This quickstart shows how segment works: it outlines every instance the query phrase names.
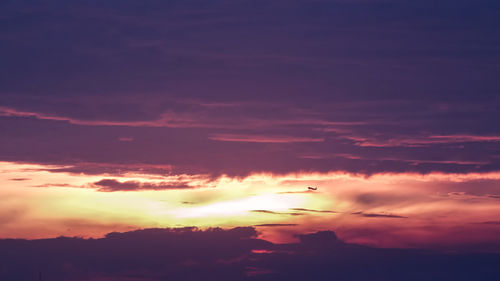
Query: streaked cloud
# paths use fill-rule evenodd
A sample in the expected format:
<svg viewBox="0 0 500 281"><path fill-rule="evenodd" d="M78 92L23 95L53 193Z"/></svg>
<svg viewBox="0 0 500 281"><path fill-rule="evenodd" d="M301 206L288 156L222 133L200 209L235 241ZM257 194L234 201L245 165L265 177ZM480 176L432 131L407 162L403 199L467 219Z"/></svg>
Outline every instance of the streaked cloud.
<svg viewBox="0 0 500 281"><path fill-rule="evenodd" d="M217 135L213 135L208 138L218 141L235 142L244 142L267 143L279 143L312 142L322 142L325 140L322 138L294 137L292 136L277 136L269 135L271 136L255 135L248 135L226 134L221 134Z"/></svg>
<svg viewBox="0 0 500 281"><path fill-rule="evenodd" d="M113 179L103 179L99 181L92 183L91 186L97 187L98 191L106 192L123 191L153 190L176 189L196 188L196 186L190 186L188 183L190 182L165 182L151 183L135 181L127 181L121 182L117 180Z"/></svg>

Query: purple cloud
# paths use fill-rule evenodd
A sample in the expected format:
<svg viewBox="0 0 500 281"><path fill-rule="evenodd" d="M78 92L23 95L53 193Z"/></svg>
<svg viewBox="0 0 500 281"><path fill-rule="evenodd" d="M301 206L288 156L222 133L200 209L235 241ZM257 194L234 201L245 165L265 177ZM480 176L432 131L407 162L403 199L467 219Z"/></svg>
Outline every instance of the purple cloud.
<svg viewBox="0 0 500 281"><path fill-rule="evenodd" d="M121 182L117 180L113 179L105 179L98 181L91 185L96 187L98 191L104 192L127 191L152 190L182 189L195 188L195 186L190 185L186 182L178 181L180 182L168 182L150 183L135 181L129 181Z"/></svg>
<svg viewBox="0 0 500 281"><path fill-rule="evenodd" d="M257 232L251 227L225 229L215 229L199 230L195 228L167 229L148 229L119 233L115 232L98 239L89 239L61 237L52 239L30 240L10 239L0 240L0 261L3 266L0 277L6 280L31 280L40 276L44 279L58 280L166 280L198 280L202 279L217 280L303 280L307 277L317 280L331 280L335 278L345 280L362 280L376 276L382 280L420 280L424 278L446 280L485 280L500 277L500 272L497 266L499 257L498 253L481 254L468 252L460 253L443 253L435 251L372 248L341 242L333 231L324 231L297 235L299 242L286 244L275 244L257 238ZM43 258L46 253L50 253L50 258Z"/></svg>

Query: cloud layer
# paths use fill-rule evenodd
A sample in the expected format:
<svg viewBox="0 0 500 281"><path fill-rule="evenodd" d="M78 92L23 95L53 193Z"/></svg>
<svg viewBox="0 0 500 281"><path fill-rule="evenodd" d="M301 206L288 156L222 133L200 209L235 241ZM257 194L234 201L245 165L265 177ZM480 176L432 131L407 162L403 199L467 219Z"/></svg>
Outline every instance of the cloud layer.
<svg viewBox="0 0 500 281"><path fill-rule="evenodd" d="M254 172L341 171L369 174L384 172L483 172L500 170L499 102L497 93L500 89L497 77L500 56L498 35L500 5L494 1L431 1L303 1L299 0L263 2L218 0L203 4L193 1L175 3L121 1L113 4L90 2L69 4L58 0L34 4L10 1L1 4L0 18L4 21L1 53L9 55L3 60L0 78L0 125L2 132L0 143L0 160L77 165L82 162L103 165L170 165L175 173L245 176Z"/></svg>
<svg viewBox="0 0 500 281"><path fill-rule="evenodd" d="M0 240L0 259L2 266L0 277L6 280L32 280L40 276L44 279L57 280L166 280L251 280L304 280L310 278L317 280L362 280L368 278L372 280L420 280L424 279L455 280L493 280L500 277L500 272L497 266L499 254L459 253L449 254L430 251L370 248L341 242L332 230L299 235L300 242L290 244L274 244L258 238L254 228L245 228L200 230L193 228L169 229L148 229L119 233L109 233L104 238L94 239L68 238L64 237L40 240Z"/></svg>

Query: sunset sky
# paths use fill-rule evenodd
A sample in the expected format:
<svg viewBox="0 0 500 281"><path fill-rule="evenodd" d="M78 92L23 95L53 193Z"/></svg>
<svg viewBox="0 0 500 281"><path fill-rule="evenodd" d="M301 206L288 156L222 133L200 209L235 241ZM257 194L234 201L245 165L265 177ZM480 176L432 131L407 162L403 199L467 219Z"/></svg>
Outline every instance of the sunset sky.
<svg viewBox="0 0 500 281"><path fill-rule="evenodd" d="M179 238L179 253L191 253L178 266L196 266L215 280L304 280L299 273L283 273L284 263L274 255L289 255L300 264L317 242L367 247L347 253L345 258L370 262L383 255L392 264L398 255L380 248L404 251L415 264L424 260L417 251L432 251L441 262L441 253L460 253L471 267L470 273L447 263L455 279L427 279L414 275L372 275L375 280L446 280L495 280L500 272L483 268L484 276L471 269L500 263L500 2L493 0L301 0L65 1L61 0L33 1L3 0L0 5L0 253L0 280L36 280L38 272L50 272L51 280L123 281L162 280L168 275L197 280L172 269L145 269L134 259L128 265L109 263L98 249L114 249L117 240L137 245ZM24 257L41 251L42 243L66 243L53 237L72 237L67 244L92 243L104 265L94 267L79 261L56 260L71 253L53 254L54 264L41 265ZM200 254L206 240L214 246L225 241L255 241L218 257ZM328 266L308 266L319 280L332 280ZM325 248L315 258L348 263ZM366 280L342 266L341 280ZM206 268L208 261L226 265L214 272ZM13 241L39 244L20 249ZM161 255L155 252L131 252L133 256Z"/></svg>

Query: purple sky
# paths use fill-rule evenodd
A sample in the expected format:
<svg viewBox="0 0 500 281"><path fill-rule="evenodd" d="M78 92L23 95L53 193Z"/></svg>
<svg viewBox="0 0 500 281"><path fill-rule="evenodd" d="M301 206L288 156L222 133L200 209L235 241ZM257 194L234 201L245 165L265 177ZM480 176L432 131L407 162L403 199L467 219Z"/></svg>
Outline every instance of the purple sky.
<svg viewBox="0 0 500 281"><path fill-rule="evenodd" d="M150 164L171 165L178 172L244 175L256 171L279 173L295 171L327 171L336 170L364 173L415 171L472 172L497 171L500 166L499 92L500 50L500 6L494 1L345 1L291 1L125 1L105 3L98 1L41 1L36 4L5 0L1 5L2 63L0 78L1 160L78 165L82 162L113 164Z"/></svg>

